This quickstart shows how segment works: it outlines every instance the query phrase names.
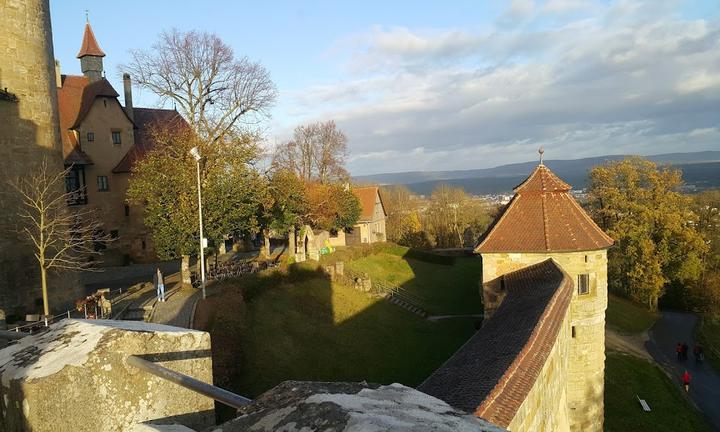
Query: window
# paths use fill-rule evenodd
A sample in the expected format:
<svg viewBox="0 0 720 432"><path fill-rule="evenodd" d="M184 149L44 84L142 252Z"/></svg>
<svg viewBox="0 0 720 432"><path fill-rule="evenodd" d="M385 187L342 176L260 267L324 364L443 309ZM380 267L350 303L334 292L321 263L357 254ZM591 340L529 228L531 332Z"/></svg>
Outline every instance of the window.
<svg viewBox="0 0 720 432"><path fill-rule="evenodd" d="M130 214L130 209L129 205L125 205L124 208L124 213L127 218Z"/></svg>
<svg viewBox="0 0 720 432"><path fill-rule="evenodd" d="M571 334L572 338L575 338L576 336L576 328L577 327L573 326L571 328Z"/></svg>
<svg viewBox="0 0 720 432"><path fill-rule="evenodd" d="M97 181L98 191L108 191L109 189L108 177L106 176L97 176Z"/></svg>
<svg viewBox="0 0 720 432"><path fill-rule="evenodd" d="M85 182L84 167L81 165L73 165L71 169L67 173L65 179L65 188L67 195L67 202L68 206L87 204L87 198L85 188Z"/></svg>
<svg viewBox="0 0 720 432"><path fill-rule="evenodd" d="M581 295L585 295L590 293L590 275L588 274L582 274L578 275L578 294Z"/></svg>
<svg viewBox="0 0 720 432"><path fill-rule="evenodd" d="M113 130L112 133L112 140L113 144L118 145L119 145L122 143L121 136L121 131L117 130Z"/></svg>
<svg viewBox="0 0 720 432"><path fill-rule="evenodd" d="M119 236L119 231L117 230L111 230L110 233L110 237L113 239L117 239Z"/></svg>
<svg viewBox="0 0 720 432"><path fill-rule="evenodd" d="M147 245L146 244L146 240L144 239L143 238L141 244L142 250L146 250Z"/></svg>
<svg viewBox="0 0 720 432"><path fill-rule="evenodd" d="M89 142L93 142L95 139L94 132L87 132L87 141Z"/></svg>

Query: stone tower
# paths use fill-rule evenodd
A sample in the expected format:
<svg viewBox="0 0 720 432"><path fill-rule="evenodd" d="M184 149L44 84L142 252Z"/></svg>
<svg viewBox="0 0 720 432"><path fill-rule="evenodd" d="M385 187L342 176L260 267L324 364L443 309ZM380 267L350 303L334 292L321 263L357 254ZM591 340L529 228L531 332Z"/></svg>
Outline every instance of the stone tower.
<svg viewBox="0 0 720 432"><path fill-rule="evenodd" d="M31 171L45 158L51 167L59 171L63 169L58 120L55 69L49 8L48 0L4 0L0 4L3 27L0 34L0 105L0 179L2 190L7 190L6 181ZM17 215L18 204L12 194L1 194L0 231L0 307L9 314L37 311L35 303L40 295L37 266L31 250L20 244L19 223ZM73 277L64 276L62 283L56 281L50 288L55 288L55 296L62 292L68 296L76 295L67 286L72 285ZM60 301L54 301L54 305L59 307Z"/></svg>
<svg viewBox="0 0 720 432"><path fill-rule="evenodd" d="M569 193L572 188L541 163L525 181L515 188L515 196L480 241L474 252L481 254L483 265L483 297L486 319L492 315L504 298L503 275L551 258L569 275L575 285L570 307L569 326L568 373L565 378L570 431L603 431L604 366L605 356L604 332L607 301L607 249L614 242L589 217Z"/></svg>
<svg viewBox="0 0 720 432"><path fill-rule="evenodd" d="M81 60L81 72L93 82L101 79L103 74L103 58L105 54L100 48L89 22L85 26L81 48L76 57Z"/></svg>

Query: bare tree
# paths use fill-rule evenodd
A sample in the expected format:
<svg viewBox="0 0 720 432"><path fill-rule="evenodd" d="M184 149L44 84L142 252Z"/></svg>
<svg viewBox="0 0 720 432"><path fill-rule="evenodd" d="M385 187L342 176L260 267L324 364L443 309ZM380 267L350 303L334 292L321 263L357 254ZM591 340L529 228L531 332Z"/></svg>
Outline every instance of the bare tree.
<svg viewBox="0 0 720 432"><path fill-rule="evenodd" d="M239 135L244 132L243 127L256 123L269 116L268 109L275 101L277 92L268 72L261 64L251 62L247 57L235 58L232 48L226 44L215 34L194 31L184 32L174 29L161 33L159 40L149 50L131 50L131 63L119 67L132 75L137 84L154 92L164 101L172 100L195 131L204 139L211 141Z"/></svg>
<svg viewBox="0 0 720 432"><path fill-rule="evenodd" d="M50 313L47 286L47 274L49 270L64 271L90 270L98 261L93 259L113 239L103 232L101 225L91 209L70 210L67 205L74 197L75 192L65 192L65 178L72 167L55 172L49 165L45 158L37 170L31 171L28 175L8 182L20 202L17 214L22 222L21 232L25 240L32 246L40 271L44 313L47 317Z"/></svg>
<svg viewBox="0 0 720 432"><path fill-rule="evenodd" d="M273 166L275 170L290 170L303 180L316 180L322 183L329 183L333 181L345 181L349 175L344 166L348 152L346 135L336 127L335 122L331 120L326 122L318 122L307 125L298 126L294 132L293 139L287 143L278 147L273 157Z"/></svg>

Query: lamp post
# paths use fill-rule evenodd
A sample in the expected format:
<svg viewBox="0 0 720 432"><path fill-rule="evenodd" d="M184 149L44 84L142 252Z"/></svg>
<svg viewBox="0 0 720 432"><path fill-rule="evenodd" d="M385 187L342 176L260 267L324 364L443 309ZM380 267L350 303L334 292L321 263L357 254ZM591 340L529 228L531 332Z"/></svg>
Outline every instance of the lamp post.
<svg viewBox="0 0 720 432"><path fill-rule="evenodd" d="M200 171L200 163L202 158L197 147L194 147L189 151L196 161L197 167L197 183L198 197L199 219L200 243L200 254L201 276L202 298L206 299L206 292L205 288L206 284L204 253L204 240L203 229L202 206L201 186Z"/></svg>

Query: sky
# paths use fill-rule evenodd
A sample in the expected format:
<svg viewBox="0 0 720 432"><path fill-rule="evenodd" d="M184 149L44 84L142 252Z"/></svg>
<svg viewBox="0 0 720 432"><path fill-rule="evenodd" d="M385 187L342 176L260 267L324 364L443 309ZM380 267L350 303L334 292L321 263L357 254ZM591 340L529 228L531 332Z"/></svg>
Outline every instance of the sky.
<svg viewBox="0 0 720 432"><path fill-rule="evenodd" d="M122 95L121 64L128 61L130 49L149 49L164 29L212 31L233 48L236 57L245 56L266 66L278 88L278 98L263 129L268 149L291 138L294 127L316 121L334 120L348 138L348 167L353 175L392 172L483 168L536 159L538 147L544 147L546 159L571 159L609 154L653 154L720 149L720 3L716 0L677 1L673 0L550 0L409 2L393 1L338 2L334 1L279 2L152 0L138 1L50 0L55 56L60 60L63 73L80 74L78 52L88 9L89 20L105 56L106 76ZM160 107L158 99L149 91L135 88L134 106Z"/></svg>

